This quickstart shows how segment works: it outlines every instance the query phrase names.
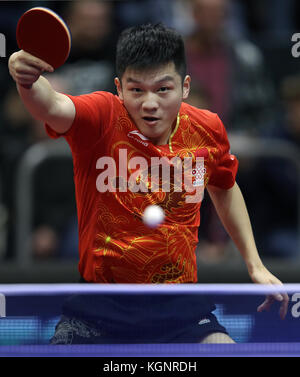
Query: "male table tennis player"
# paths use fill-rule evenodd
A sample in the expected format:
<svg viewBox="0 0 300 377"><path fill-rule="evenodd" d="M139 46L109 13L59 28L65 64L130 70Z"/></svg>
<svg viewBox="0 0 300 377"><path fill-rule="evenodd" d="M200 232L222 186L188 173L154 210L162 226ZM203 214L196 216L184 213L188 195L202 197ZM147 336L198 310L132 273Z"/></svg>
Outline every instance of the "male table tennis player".
<svg viewBox="0 0 300 377"><path fill-rule="evenodd" d="M257 250L244 200L235 179L238 165L236 157L232 155L224 126L216 114L193 107L182 101L188 97L191 79L186 73L184 45L182 38L177 32L160 25L144 25L125 30L118 40L116 65L117 75L115 80L118 96L102 91L79 96L72 96L56 92L42 75L44 71L52 72L52 66L21 50L12 54L9 60L9 71L16 83L20 97L31 114L46 124L47 131L51 138L65 137L72 151L79 226L79 271L84 281L98 283L197 283L197 271L195 253L200 215L200 202L186 203L184 192L133 192L124 186L119 152L126 153L128 161L136 156L143 156L150 165L150 157L203 157L206 171L204 180L206 188L224 225L245 261L250 277L254 283L267 284L282 284L262 263ZM54 343L78 343L93 342L92 337L101 341L102 331L84 321L64 316L57 327ZM207 343L229 343L234 342L207 307L203 312L200 307L194 306L192 310L209 320L185 325L194 336L193 341ZM146 206L155 203L160 205L166 213L165 222L159 227L153 230L142 223L141 216ZM113 157L116 167L117 189L100 192L106 182L100 180L100 174L107 168L102 157ZM275 300L280 301L280 315L283 319L287 313L288 295L281 293L268 296L258 310L268 309ZM167 341L176 341L176 336L168 328L161 338ZM21 85L31 85L28 90ZM168 310L161 305L161 312ZM186 328L181 324L181 333ZM152 342L161 340L157 337ZM177 311L185 309L181 306Z"/></svg>

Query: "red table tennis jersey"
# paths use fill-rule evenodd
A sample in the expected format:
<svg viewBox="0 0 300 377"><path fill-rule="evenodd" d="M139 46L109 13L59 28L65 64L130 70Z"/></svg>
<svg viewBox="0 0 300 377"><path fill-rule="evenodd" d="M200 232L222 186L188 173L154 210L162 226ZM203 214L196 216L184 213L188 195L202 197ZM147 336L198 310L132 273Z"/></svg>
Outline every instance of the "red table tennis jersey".
<svg viewBox="0 0 300 377"><path fill-rule="evenodd" d="M227 189L234 185L238 164L236 157L230 153L228 140L224 126L216 114L182 103L177 119L177 123L167 145L155 145L139 132L119 97L107 92L96 92L79 96L69 96L76 108L76 116L70 129L63 135L57 133L46 124L48 135L53 138L64 136L72 150L79 233L79 272L86 281L106 283L186 283L197 282L197 271L195 250L198 240L198 228L200 224L200 210L201 202L190 203L185 199L194 192L185 192L183 183L179 180L182 190L177 189L176 172L170 168L170 190L162 190L163 179L160 175L151 177L153 162L164 156L167 162L176 157L178 162L188 158L192 165L191 176L195 173L195 160L201 156L205 164L202 173L204 187L208 184ZM158 204L165 212L165 222L157 229L152 229L143 224L142 217L143 212L149 204ZM145 164L136 165L137 161Z"/></svg>

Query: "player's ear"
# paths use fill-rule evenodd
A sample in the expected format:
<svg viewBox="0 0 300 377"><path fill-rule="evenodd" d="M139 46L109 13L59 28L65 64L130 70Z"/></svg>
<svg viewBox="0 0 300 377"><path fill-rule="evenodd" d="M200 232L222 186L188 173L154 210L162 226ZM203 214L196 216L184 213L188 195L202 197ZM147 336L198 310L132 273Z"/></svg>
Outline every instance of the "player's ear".
<svg viewBox="0 0 300 377"><path fill-rule="evenodd" d="M120 99L123 100L123 96L121 83L118 77L117 76L114 80L114 82L116 86L117 92Z"/></svg>
<svg viewBox="0 0 300 377"><path fill-rule="evenodd" d="M184 80L183 85L183 99L187 99L189 94L190 90L191 77L188 75L187 75Z"/></svg>

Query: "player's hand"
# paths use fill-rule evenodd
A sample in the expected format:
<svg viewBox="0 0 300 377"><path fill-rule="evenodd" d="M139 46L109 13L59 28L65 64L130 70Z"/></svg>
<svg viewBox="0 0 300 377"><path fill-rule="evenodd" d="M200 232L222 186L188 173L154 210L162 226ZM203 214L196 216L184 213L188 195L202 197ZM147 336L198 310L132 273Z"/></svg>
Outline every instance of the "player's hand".
<svg viewBox="0 0 300 377"><path fill-rule="evenodd" d="M10 56L8 63L9 72L16 83L24 87L29 88L31 87L33 83L37 81L40 76L43 72L53 72L54 70L52 66L40 59L22 50L14 53Z"/></svg>
<svg viewBox="0 0 300 377"><path fill-rule="evenodd" d="M288 295L280 290L281 292L274 293L267 295L265 300L257 309L258 312L261 312L265 310L269 310L272 304L276 301L281 302L279 313L281 319L283 320L287 314L288 308L289 299ZM269 285L267 284L275 285L279 285L283 286L282 282L277 278L273 275L262 265L258 268L253 269L249 274L253 282L255 283Z"/></svg>

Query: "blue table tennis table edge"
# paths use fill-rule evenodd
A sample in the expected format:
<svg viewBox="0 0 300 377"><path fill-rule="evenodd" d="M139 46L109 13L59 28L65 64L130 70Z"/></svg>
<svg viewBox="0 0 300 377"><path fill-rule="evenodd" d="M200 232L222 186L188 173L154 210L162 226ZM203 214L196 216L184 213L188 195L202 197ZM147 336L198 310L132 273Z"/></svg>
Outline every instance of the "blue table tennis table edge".
<svg viewBox="0 0 300 377"><path fill-rule="evenodd" d="M116 344L94 345L27 345L5 346L0 346L0 357L300 357L300 343L254 343L232 344L192 344Z"/></svg>

